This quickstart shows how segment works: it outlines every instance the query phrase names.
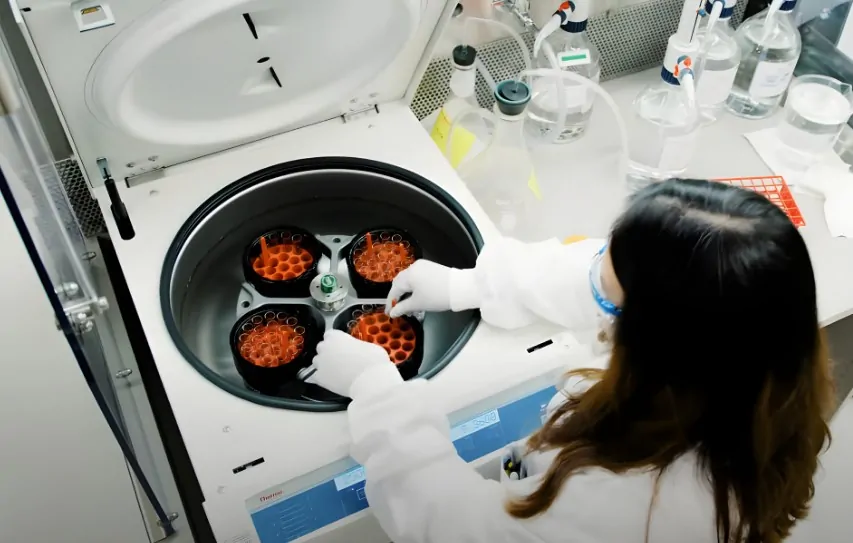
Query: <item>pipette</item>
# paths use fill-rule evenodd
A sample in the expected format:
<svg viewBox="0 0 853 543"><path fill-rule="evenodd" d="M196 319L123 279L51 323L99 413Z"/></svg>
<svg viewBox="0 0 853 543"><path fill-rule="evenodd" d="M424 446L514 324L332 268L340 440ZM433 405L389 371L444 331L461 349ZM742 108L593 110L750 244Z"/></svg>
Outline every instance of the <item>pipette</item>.
<svg viewBox="0 0 853 543"><path fill-rule="evenodd" d="M261 258L262 262L265 267L268 265L269 259L269 252L265 237L263 235L260 239L261 253Z"/></svg>

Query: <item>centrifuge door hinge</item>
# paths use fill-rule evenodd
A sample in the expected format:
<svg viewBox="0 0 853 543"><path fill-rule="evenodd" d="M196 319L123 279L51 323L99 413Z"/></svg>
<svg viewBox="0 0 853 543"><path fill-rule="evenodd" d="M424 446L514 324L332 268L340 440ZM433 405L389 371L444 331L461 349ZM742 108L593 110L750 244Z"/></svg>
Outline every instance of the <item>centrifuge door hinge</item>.
<svg viewBox="0 0 853 543"><path fill-rule="evenodd" d="M379 109L378 105L374 104L358 108L342 115L344 123L348 123L363 117L372 116L379 114Z"/></svg>
<svg viewBox="0 0 853 543"><path fill-rule="evenodd" d="M95 317L106 311L109 307L109 302L105 297L99 296L93 299L83 301L79 300L78 295L81 289L77 283L71 282L67 282L55 287L54 291L59 298L63 307L63 311L67 317L71 325L78 334L89 332L93 330L95 326ZM57 321L57 329L61 328Z"/></svg>
<svg viewBox="0 0 853 543"><path fill-rule="evenodd" d="M0 61L0 117L4 117L16 111L20 106L19 99L13 83L14 80L11 75L6 69L3 63Z"/></svg>

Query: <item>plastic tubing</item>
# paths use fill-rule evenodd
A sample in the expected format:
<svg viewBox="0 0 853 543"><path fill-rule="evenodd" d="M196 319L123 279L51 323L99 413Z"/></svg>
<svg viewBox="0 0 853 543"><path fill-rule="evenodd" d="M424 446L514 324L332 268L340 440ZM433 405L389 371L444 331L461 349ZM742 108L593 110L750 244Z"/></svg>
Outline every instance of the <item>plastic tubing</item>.
<svg viewBox="0 0 853 543"><path fill-rule="evenodd" d="M683 87L688 98L688 103L691 109L691 114L695 115L698 114L697 107L695 87L695 81L693 72L685 74L679 81Z"/></svg>
<svg viewBox="0 0 853 543"><path fill-rule="evenodd" d="M681 87L687 96L691 115L694 119L699 116L698 105L696 99L695 74L692 68L693 64L691 57L687 55L679 57L676 69L677 77Z"/></svg>
<svg viewBox="0 0 853 543"><path fill-rule="evenodd" d="M725 2L722 0L714 0L711 12L710 12L705 36L705 40L701 47L699 54L699 62L704 63L711 43L710 37L713 29L716 25L719 19L721 13L724 7Z"/></svg>
<svg viewBox="0 0 853 543"><path fill-rule="evenodd" d="M489 72L487 68L480 57L478 55L475 59L475 66L481 75L488 86L491 92L494 92L497 84Z"/></svg>
<svg viewBox="0 0 853 543"><path fill-rule="evenodd" d="M566 98L564 90L564 80L555 79L554 83L557 88L557 93L558 115L557 124L553 132L550 143L554 143L558 140L564 129L567 115L568 104L566 102ZM545 41L542 49L548 60L552 70L556 72L561 72L557 58L550 43Z"/></svg>
<svg viewBox="0 0 853 543"><path fill-rule="evenodd" d="M465 36L469 36L468 28L470 24L475 23L485 25L490 25L501 28L505 32L509 34L517 43L521 52L525 67L525 69L531 69L531 61L528 49L521 35L509 26L496 20L487 19L476 17L466 17L464 24L464 32ZM489 74L489 79L494 80ZM484 64L481 69L485 69Z"/></svg>
<svg viewBox="0 0 853 543"><path fill-rule="evenodd" d="M759 45L763 45L770 36L770 34L773 28L773 23L778 12L785 0L774 0L770 5L764 24L764 31Z"/></svg>
<svg viewBox="0 0 853 543"><path fill-rule="evenodd" d="M621 179L627 178L629 149L628 142L628 134L625 122L617 105L610 95L598 84L582 76L572 72L550 69L533 69L531 70L526 70L519 75L519 81L525 77L557 77L584 85L589 89L593 91L601 97L610 108L615 118L619 133L623 154L619 164ZM457 119L461 119L461 115Z"/></svg>

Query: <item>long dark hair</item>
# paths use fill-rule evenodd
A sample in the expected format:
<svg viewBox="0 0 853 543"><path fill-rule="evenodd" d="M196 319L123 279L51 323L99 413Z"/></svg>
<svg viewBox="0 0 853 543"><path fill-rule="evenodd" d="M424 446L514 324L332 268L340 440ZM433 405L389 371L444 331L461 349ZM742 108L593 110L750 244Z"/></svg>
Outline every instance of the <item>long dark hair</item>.
<svg viewBox="0 0 853 543"><path fill-rule="evenodd" d="M583 467L600 467L618 473L637 468L657 470L659 475L680 456L694 450L713 488L719 542L728 543L777 543L786 537L794 523L805 516L814 490L812 479L820 452L830 435L825 421L834 398L827 353L818 322L813 271L805 243L785 214L762 195L721 184L695 180L671 180L640 191L612 229L609 248L614 270L624 292L622 311L615 324L610 365L591 388L566 402L528 443L533 450L560 450L539 488L530 495L507 505L509 513L518 518L530 518L548 510L568 478Z"/></svg>

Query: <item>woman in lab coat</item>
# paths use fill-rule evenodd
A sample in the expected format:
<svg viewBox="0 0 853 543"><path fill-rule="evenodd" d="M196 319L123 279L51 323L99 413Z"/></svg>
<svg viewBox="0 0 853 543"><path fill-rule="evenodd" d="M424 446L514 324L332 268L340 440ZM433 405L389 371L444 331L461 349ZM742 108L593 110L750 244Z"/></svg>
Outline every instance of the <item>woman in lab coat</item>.
<svg viewBox="0 0 853 543"><path fill-rule="evenodd" d="M553 241L528 245L506 239L486 245L474 270L455 270L422 260L398 276L390 297L412 294L389 311L392 316L408 312L480 309L486 323L512 329L542 318L579 331L596 322L612 342L607 370L571 376L547 423L527 441L527 479L502 483L485 479L459 458L449 438L447 418L430 400L430 384L423 379L404 383L382 349L339 332L328 332L315 360L317 383L354 399L349 410L353 457L366 467L368 501L382 526L393 542L730 543L774 543L784 540L795 522L807 515L818 455L830 436L825 422L833 394L827 355L818 324L813 271L804 241L783 212L760 195L721 184L677 179L640 190L605 240L588 240L566 246Z"/></svg>

